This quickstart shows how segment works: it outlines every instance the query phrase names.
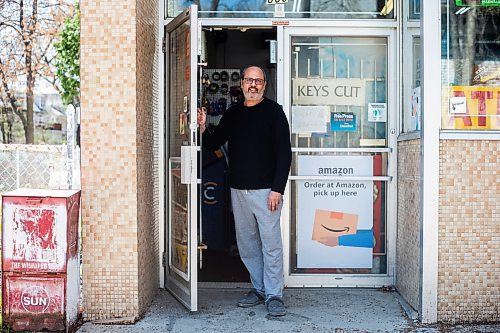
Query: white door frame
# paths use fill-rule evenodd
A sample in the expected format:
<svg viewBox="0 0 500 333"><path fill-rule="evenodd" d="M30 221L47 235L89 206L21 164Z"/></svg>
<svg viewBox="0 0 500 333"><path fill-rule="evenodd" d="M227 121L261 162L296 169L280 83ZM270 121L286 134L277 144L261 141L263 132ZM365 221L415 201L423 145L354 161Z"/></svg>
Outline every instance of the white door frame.
<svg viewBox="0 0 500 333"><path fill-rule="evenodd" d="M252 28L277 26L278 53L277 74L277 102L283 105L289 119L290 99L286 97L290 88L290 80L286 79L290 74L290 64L286 56L289 52L289 35L319 35L365 37L386 37L388 41L388 120L389 124L387 138L390 149L388 165L388 173L393 179L387 182L386 212L387 218L387 238L386 242L388 258L387 265L387 275L314 275L298 274L290 275L290 242L289 238L290 232L289 226L290 216L290 190L287 186L281 222L284 245L285 267L285 285L289 287L316 287L320 286L351 287L377 287L395 284L396 260L397 189L396 172L396 158L399 99L397 94L399 82L397 59L398 50L397 21L355 20L350 21L308 20L278 20L270 18L261 19L253 18L243 20L236 18L198 18L198 27L243 27ZM166 203L163 191L165 183L165 177L160 177L160 245L160 263L165 250L165 241L162 239L166 233L164 208ZM160 159L163 164L163 136L168 134L168 129L160 118ZM164 27L171 19L163 19L164 8L161 2L160 7L160 31L162 36ZM162 79L160 85L161 92L160 99L160 107L164 108L166 97L162 94L168 89ZM160 269L160 287L165 285L164 269ZM164 65L160 60L159 77L163 77Z"/></svg>

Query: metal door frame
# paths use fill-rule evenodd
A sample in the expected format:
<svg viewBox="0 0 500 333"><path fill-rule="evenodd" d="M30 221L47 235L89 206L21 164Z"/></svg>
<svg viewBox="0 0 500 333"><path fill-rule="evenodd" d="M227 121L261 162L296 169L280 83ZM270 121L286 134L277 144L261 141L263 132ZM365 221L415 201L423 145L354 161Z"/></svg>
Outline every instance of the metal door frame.
<svg viewBox="0 0 500 333"><path fill-rule="evenodd" d="M354 27L336 26L331 26L303 27L285 26L278 30L278 81L284 84L278 84L278 94L280 102L283 106L289 120L290 118L291 106L290 89L291 67L290 58L291 36L311 36L366 37L382 37L387 39L387 111L387 148L354 148L358 151L381 151L388 152L388 175L385 179L387 185L386 210L386 224L387 238L386 242L387 260L387 274L338 274L332 275L322 274L290 274L290 229L291 207L291 189L288 185L285 194L285 201L282 214L282 234L284 249L284 260L285 286L290 287L377 287L395 285L396 257L397 196L396 166L397 158L396 150L397 146L398 111L399 99L397 93L398 89L397 32L395 28Z"/></svg>

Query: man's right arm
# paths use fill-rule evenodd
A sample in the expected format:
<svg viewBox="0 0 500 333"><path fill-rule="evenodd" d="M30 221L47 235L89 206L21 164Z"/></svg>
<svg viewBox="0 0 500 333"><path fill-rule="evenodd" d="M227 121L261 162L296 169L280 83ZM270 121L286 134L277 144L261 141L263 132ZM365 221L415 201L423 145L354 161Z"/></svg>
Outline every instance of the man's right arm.
<svg viewBox="0 0 500 333"><path fill-rule="evenodd" d="M198 110L198 123L200 132L202 135L202 146L206 149L214 151L220 148L227 140L227 135L226 116L224 115L220 121L218 126L212 131L206 127L206 114L204 108Z"/></svg>

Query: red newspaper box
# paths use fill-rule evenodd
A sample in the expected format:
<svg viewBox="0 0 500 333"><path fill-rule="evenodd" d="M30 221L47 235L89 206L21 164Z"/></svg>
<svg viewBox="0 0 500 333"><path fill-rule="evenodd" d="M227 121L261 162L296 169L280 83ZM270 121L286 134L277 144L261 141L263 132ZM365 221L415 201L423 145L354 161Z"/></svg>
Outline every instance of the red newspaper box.
<svg viewBox="0 0 500 333"><path fill-rule="evenodd" d="M80 190L52 190L18 189L2 195L2 242L3 322L15 330L54 330L69 329L78 321L79 287L79 268L80 264L78 246Z"/></svg>
<svg viewBox="0 0 500 333"><path fill-rule="evenodd" d="M9 317L5 319L6 324L16 331L40 331L44 329L63 331L66 327L65 320L66 307L65 300L65 284L66 280L63 274L53 275L37 275L33 274L25 275L17 273L6 272L3 279L4 287L4 296L3 307L5 315Z"/></svg>

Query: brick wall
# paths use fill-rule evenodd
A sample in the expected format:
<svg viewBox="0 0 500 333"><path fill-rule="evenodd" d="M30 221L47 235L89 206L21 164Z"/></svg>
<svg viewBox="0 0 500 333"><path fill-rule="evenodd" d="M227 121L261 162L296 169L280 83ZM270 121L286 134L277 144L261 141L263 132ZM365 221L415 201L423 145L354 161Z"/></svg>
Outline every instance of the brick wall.
<svg viewBox="0 0 500 333"><path fill-rule="evenodd" d="M420 139L416 140L402 141L398 143L398 195L397 236L397 258L396 287L399 292L412 307L418 310L420 299L419 295L420 275L420 198L421 194L420 189Z"/></svg>
<svg viewBox="0 0 500 333"><path fill-rule="evenodd" d="M150 301L158 284L157 235L157 200L153 195L154 148L154 110L153 91L156 28L157 2L113 1L81 2L81 110L82 178L83 271L84 320L92 320L106 318L138 318Z"/></svg>
<svg viewBox="0 0 500 333"><path fill-rule="evenodd" d="M138 188L138 224L139 286L140 290L139 297L139 308L142 309L150 303L159 286L158 229L159 214L158 209L159 203L158 180L158 111L158 74L158 61L161 51L157 49L158 41L158 1L143 0L137 2L137 111L137 146Z"/></svg>
<svg viewBox="0 0 500 333"><path fill-rule="evenodd" d="M439 252L438 271L438 321L452 323L459 322L500 321L500 158L500 141L441 140L440 148Z"/></svg>

